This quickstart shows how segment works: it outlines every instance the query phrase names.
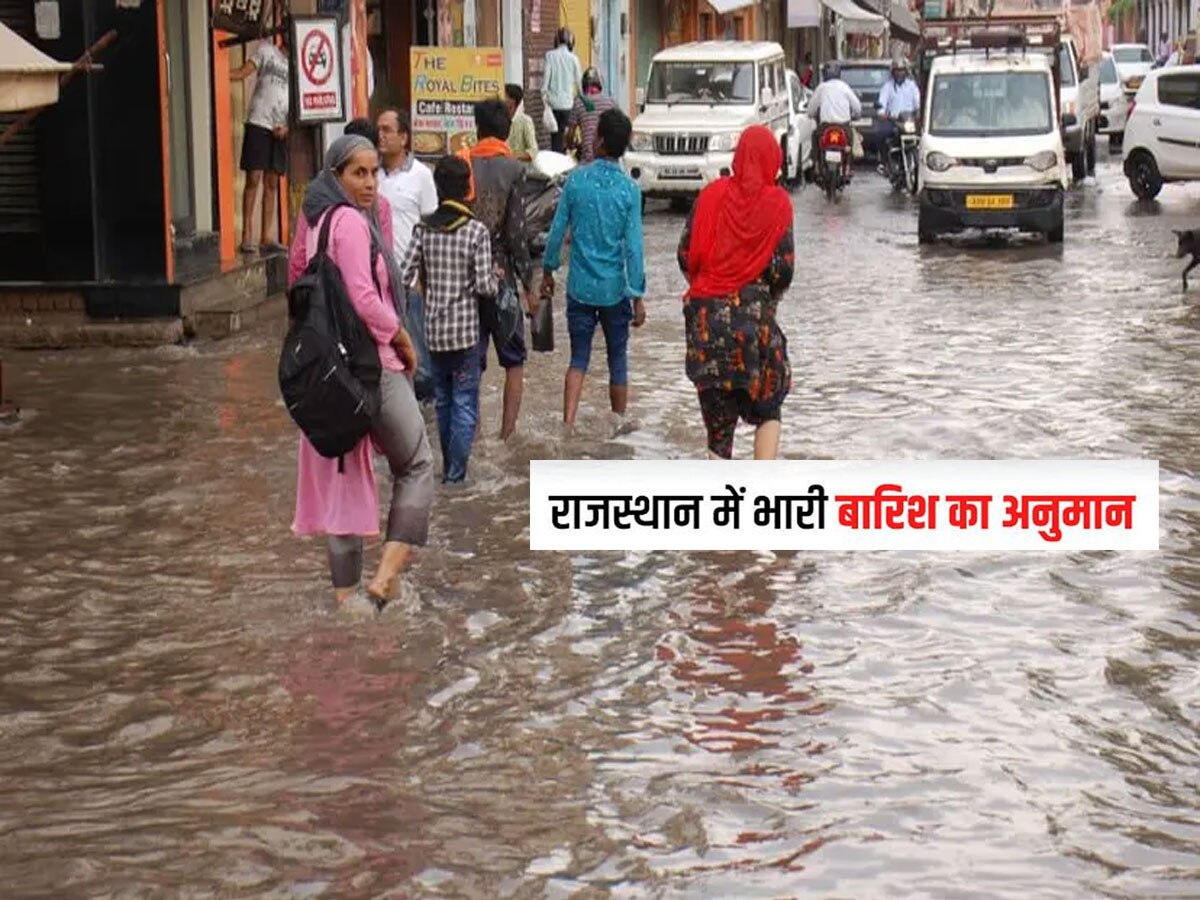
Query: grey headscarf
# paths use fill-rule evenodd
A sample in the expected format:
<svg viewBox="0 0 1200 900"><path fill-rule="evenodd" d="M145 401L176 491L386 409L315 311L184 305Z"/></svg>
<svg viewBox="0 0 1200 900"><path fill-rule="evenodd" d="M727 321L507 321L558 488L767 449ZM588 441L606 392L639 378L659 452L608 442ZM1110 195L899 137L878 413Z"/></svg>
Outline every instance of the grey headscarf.
<svg viewBox="0 0 1200 900"><path fill-rule="evenodd" d="M368 139L360 135L342 135L331 144L324 157L324 167L308 186L302 205L302 212L310 227L315 227L322 215L331 207L338 204L348 204L358 208L348 197L334 170L357 152L377 149ZM370 229L373 259L376 254L382 255L388 274L393 303L402 323L406 322L407 304L407 289L403 282L403 276L392 249L383 238L377 206L369 212L362 211Z"/></svg>

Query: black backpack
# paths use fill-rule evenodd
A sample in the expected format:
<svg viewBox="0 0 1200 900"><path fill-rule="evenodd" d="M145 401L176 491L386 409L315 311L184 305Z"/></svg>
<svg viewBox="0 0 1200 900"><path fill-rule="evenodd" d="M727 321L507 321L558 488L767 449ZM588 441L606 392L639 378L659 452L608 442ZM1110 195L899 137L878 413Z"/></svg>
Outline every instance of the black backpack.
<svg viewBox="0 0 1200 900"><path fill-rule="evenodd" d="M280 388L288 412L320 455L339 459L338 472L344 471L343 457L368 433L380 403L381 364L375 342L349 300L339 269L327 253L329 234L335 210L334 206L327 214L320 231L316 253L288 293L289 327L284 341L278 368Z"/></svg>

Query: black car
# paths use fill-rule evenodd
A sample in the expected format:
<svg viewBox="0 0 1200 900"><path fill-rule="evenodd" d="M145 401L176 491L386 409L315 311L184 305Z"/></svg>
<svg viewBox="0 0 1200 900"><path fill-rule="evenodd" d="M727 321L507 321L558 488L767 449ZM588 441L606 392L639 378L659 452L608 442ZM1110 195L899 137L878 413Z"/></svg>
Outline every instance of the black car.
<svg viewBox="0 0 1200 900"><path fill-rule="evenodd" d="M874 153L874 132L878 98L883 86L891 76L891 60L846 60L837 62L841 69L841 77L858 95L862 104L862 114L855 124L855 128L862 138L865 152Z"/></svg>

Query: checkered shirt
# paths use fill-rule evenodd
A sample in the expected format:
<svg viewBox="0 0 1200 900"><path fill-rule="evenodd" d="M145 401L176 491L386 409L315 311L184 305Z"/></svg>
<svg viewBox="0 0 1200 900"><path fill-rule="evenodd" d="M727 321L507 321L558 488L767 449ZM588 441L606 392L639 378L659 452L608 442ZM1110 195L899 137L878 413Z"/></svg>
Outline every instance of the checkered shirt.
<svg viewBox="0 0 1200 900"><path fill-rule="evenodd" d="M403 265L405 283L411 285L419 278L424 288L424 314L427 345L430 352L452 352L476 346L480 337L479 297L495 297L499 285L492 270L491 240L487 228L477 220L472 220L451 233L431 229L423 223L416 226Z"/></svg>

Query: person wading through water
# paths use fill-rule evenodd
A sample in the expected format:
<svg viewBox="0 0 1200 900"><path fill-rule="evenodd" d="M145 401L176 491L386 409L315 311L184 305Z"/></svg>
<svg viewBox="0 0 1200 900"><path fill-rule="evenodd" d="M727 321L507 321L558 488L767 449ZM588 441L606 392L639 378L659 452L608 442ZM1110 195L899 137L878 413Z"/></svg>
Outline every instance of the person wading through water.
<svg viewBox="0 0 1200 900"><path fill-rule="evenodd" d="M302 433L299 440L297 494L293 531L298 535L327 534L331 575L338 606L357 615L377 610L391 597L395 580L410 561L413 548L426 544L434 489L432 453L409 375L416 367L416 352L400 319L391 293L404 283L389 250L373 226L379 155L370 139L356 134L335 140L326 155L324 169L309 186L301 209L307 228L290 255L289 280L294 283L316 252L321 226L332 215L327 254L340 272L347 296L375 342L382 367L380 407L368 436L342 458L343 471L339 471L339 459L321 457ZM385 453L394 480L381 561L364 597L357 591L362 575L363 537L379 534L379 504L372 458L373 444Z"/></svg>
<svg viewBox="0 0 1200 900"><path fill-rule="evenodd" d="M533 271L525 228L523 193L525 170L506 143L511 125L503 101L497 98L478 102L475 109L478 143L458 153L469 165L471 173L468 201L477 219L487 227L491 236L493 262L502 270L509 287L523 295L525 311L534 311L532 293ZM523 393L523 368L527 357L524 316L520 316L515 333L505 342L496 331L495 302L485 300L481 305L482 330L480 343L481 371L486 371L488 343L494 344L499 363L505 371L501 439L506 441L515 430Z"/></svg>
<svg viewBox="0 0 1200 900"><path fill-rule="evenodd" d="M755 426L754 459L776 459L779 444L781 407L792 386L786 339L776 320L777 303L791 284L794 269L793 212L789 194L776 182L783 162L780 144L765 126L752 126L743 133L734 155L732 176L714 181L701 192L679 243L678 262L690 285L684 303L687 375L697 388L711 459L732 459L734 432L739 418Z"/></svg>

